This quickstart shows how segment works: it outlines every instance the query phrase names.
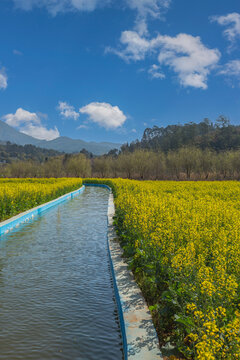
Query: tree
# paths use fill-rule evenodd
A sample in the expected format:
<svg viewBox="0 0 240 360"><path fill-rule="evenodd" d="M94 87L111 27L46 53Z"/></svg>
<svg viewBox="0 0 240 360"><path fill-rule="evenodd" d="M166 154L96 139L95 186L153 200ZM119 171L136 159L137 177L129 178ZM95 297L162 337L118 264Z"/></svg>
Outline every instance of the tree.
<svg viewBox="0 0 240 360"><path fill-rule="evenodd" d="M43 168L44 176L48 178L53 177L59 177L64 176L66 175L63 168L62 162L62 158L60 157L55 157L57 158L52 158L43 164Z"/></svg>
<svg viewBox="0 0 240 360"><path fill-rule="evenodd" d="M80 153L81 154L73 155L66 161L65 165L65 169L67 176L76 177L86 177L91 176L91 167L90 160L86 158L86 156L85 155Z"/></svg>
<svg viewBox="0 0 240 360"><path fill-rule="evenodd" d="M110 169L110 162L108 158L104 156L100 156L102 157L95 158L93 162L93 173L96 174L101 177L104 178L106 177Z"/></svg>
<svg viewBox="0 0 240 360"><path fill-rule="evenodd" d="M198 162L199 167L198 172L200 176L203 174L204 174L205 179L208 179L210 172L211 174L214 170L216 161L216 157L214 152L211 150L207 149L200 152L199 153L199 164Z"/></svg>
<svg viewBox="0 0 240 360"><path fill-rule="evenodd" d="M226 116L222 115L220 115L216 120L215 126L218 128L224 128L230 125L230 121Z"/></svg>
<svg viewBox="0 0 240 360"><path fill-rule="evenodd" d="M179 154L175 151L170 151L167 155L166 161L167 167L167 169L169 173L171 178L172 178L176 177L179 181L180 177L181 167Z"/></svg>
<svg viewBox="0 0 240 360"><path fill-rule="evenodd" d="M136 176L143 180L144 179L149 178L151 170L153 170L151 168L153 153L148 151L140 150L135 150L131 155L131 159L130 163L132 167L132 170L135 175Z"/></svg>
<svg viewBox="0 0 240 360"><path fill-rule="evenodd" d="M191 178L191 173L195 170L196 172L199 165L200 153L201 155L201 153L199 149L192 147L184 147L180 149L178 153L179 161L181 165L182 170L184 171L188 180Z"/></svg>
<svg viewBox="0 0 240 360"><path fill-rule="evenodd" d="M133 177L134 171L134 158L133 154L129 152L124 152L126 153L121 153L118 158L119 166L120 167L122 175L130 179Z"/></svg>

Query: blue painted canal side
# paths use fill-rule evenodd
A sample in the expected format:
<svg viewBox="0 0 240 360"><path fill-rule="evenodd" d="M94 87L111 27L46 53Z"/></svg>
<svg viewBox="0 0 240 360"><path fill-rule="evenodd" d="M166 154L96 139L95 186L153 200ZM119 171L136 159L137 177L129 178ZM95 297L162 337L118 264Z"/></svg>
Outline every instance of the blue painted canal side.
<svg viewBox="0 0 240 360"><path fill-rule="evenodd" d="M22 224L31 220L35 217L41 214L45 211L49 210L55 206L56 206L68 200L72 199L76 196L80 195L83 191L84 191L85 187L84 184L81 188L64 195L47 203L41 205L18 215L0 223L0 236L7 233Z"/></svg>

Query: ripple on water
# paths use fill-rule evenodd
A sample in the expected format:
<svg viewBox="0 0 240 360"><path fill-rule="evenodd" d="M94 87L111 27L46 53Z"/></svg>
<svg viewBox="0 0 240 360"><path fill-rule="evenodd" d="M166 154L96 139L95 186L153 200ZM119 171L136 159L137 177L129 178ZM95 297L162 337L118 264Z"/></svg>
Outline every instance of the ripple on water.
<svg viewBox="0 0 240 360"><path fill-rule="evenodd" d="M116 318L116 307L110 273L106 239L107 233L107 215L108 191L101 188L87 188L83 194L72 200L56 207L34 221L23 226L17 231L4 236L0 245L0 359L9 360L75 359L94 360L117 360L123 358L121 336L118 322Z"/></svg>

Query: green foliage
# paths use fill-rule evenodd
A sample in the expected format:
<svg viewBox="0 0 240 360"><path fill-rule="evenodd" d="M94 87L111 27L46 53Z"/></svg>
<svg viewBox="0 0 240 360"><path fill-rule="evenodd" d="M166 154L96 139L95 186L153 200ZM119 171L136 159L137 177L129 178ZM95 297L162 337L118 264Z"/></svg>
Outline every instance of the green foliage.
<svg viewBox="0 0 240 360"><path fill-rule="evenodd" d="M11 163L17 160L20 161L30 160L34 161L43 162L47 158L59 155L60 153L57 151L53 150L49 150L40 148L33 145L26 145L22 146L8 142L5 144L0 144L0 163Z"/></svg>
<svg viewBox="0 0 240 360"><path fill-rule="evenodd" d="M185 146L190 147L195 146L203 150L206 149L210 149L216 151L235 150L240 148L240 126L231 125L229 119L222 115L213 124L209 119L205 119L198 124L192 122L181 125L169 125L165 128L156 126L152 128L148 128L145 130L141 141L132 142L130 145L126 144L122 146L121 151L124 152L128 151L132 152L137 149L141 149L157 151L162 151L166 153L170 151L175 151Z"/></svg>

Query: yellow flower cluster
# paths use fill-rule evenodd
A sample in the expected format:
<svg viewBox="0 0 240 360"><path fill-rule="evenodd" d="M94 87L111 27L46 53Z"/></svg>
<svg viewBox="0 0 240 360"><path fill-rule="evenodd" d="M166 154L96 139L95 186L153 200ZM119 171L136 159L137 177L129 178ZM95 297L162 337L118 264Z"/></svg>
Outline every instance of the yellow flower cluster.
<svg viewBox="0 0 240 360"><path fill-rule="evenodd" d="M125 253L130 259L130 264L149 304L160 336L169 338L169 332L181 352L189 359L208 360L229 360L240 359L240 246L240 182L207 182L135 181L119 179L97 180L110 186L114 189L116 209L116 225Z"/></svg>
<svg viewBox="0 0 240 360"><path fill-rule="evenodd" d="M19 213L49 201L73 190L80 188L82 185L82 180L78 178L65 178L55 179L51 178L49 179L0 179L0 221L6 219Z"/></svg>

